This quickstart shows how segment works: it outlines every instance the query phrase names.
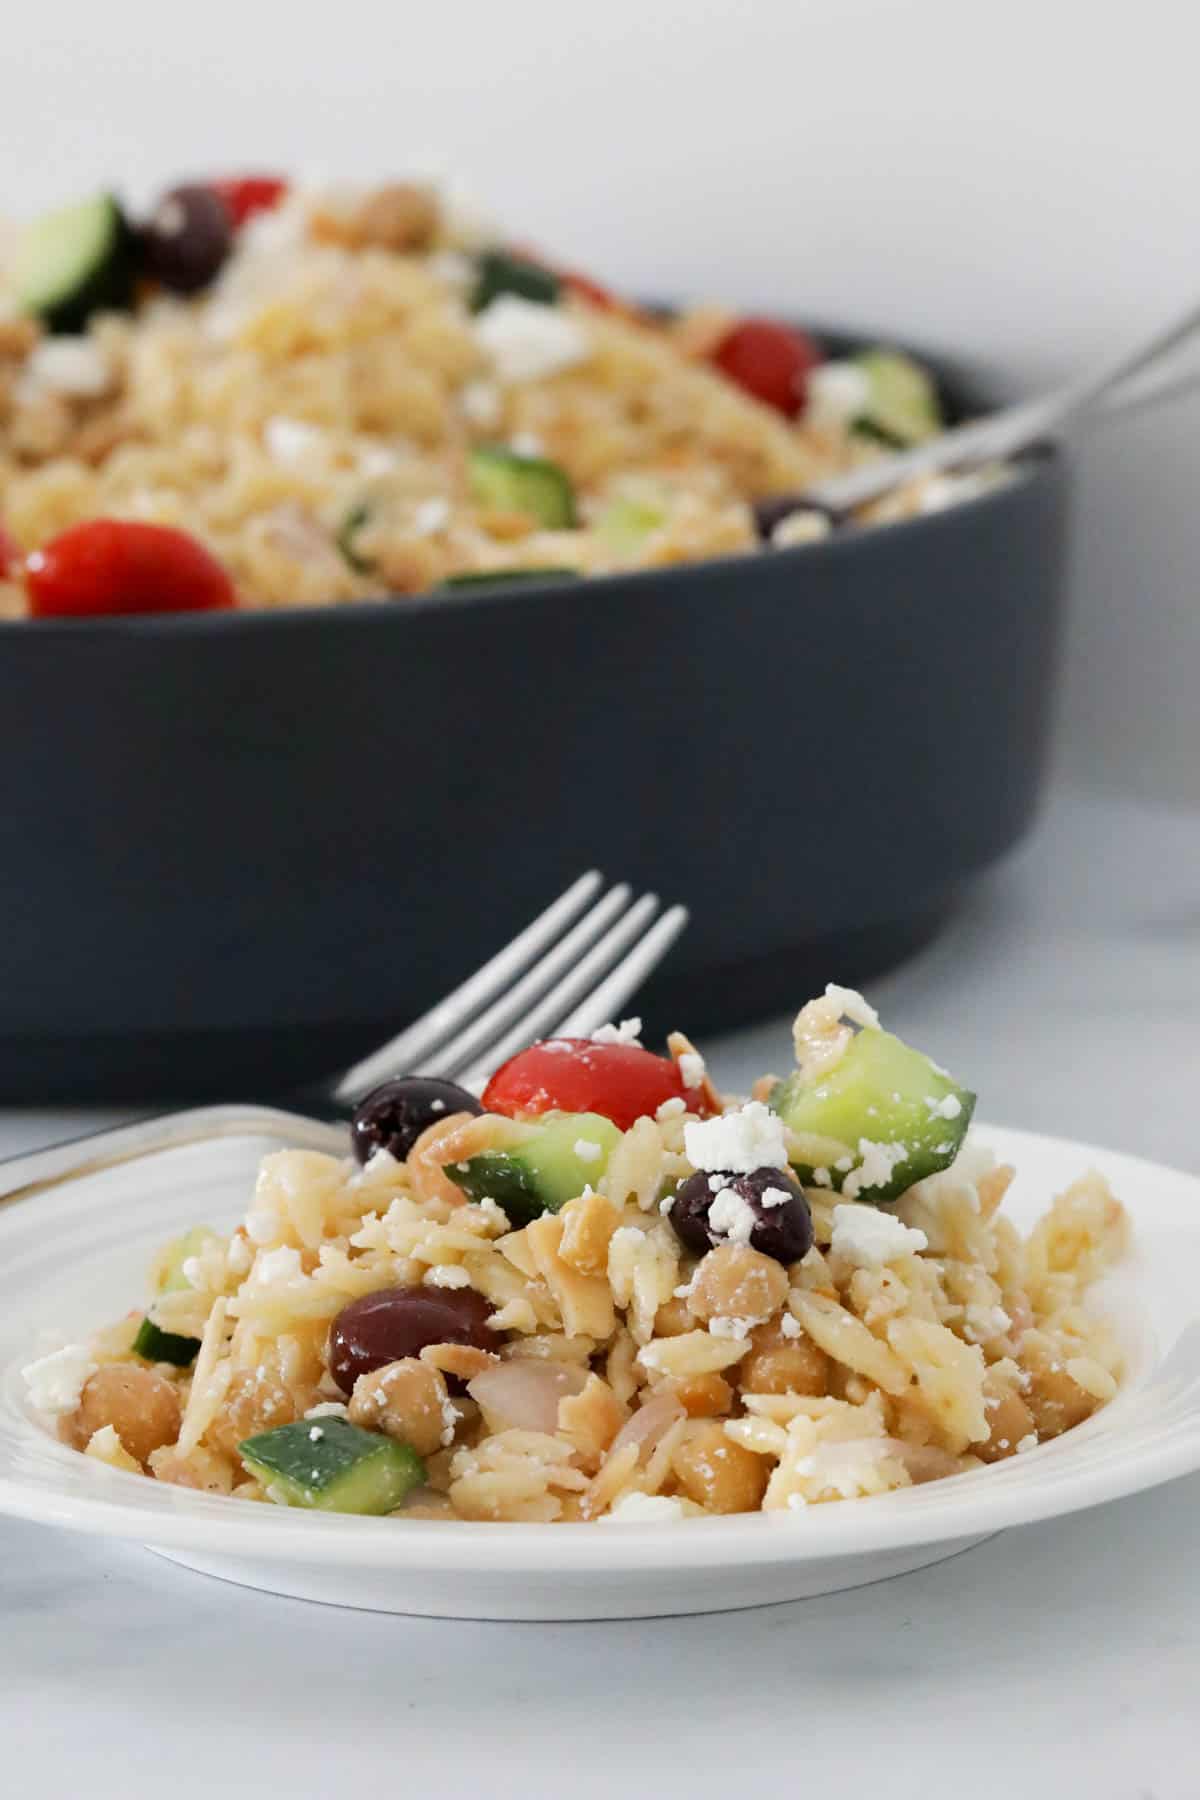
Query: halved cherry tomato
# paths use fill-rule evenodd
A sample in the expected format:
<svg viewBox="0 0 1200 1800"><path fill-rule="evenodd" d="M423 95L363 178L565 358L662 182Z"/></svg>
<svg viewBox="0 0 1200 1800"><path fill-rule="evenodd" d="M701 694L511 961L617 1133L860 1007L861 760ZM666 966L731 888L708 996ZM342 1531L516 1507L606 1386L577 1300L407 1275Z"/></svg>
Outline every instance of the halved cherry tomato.
<svg viewBox="0 0 1200 1800"><path fill-rule="evenodd" d="M558 270L559 278L569 290L585 299L595 306L604 310L623 310L623 303L610 291L587 275L569 270Z"/></svg>
<svg viewBox="0 0 1200 1800"><path fill-rule="evenodd" d="M280 177L258 175L216 179L207 184L225 201L235 229L256 213L274 208L287 191L288 183Z"/></svg>
<svg viewBox="0 0 1200 1800"><path fill-rule="evenodd" d="M794 416L803 406L808 373L821 360L818 348L805 333L759 317L740 320L721 340L712 353L712 360L735 383L760 400L788 416Z"/></svg>
<svg viewBox="0 0 1200 1800"><path fill-rule="evenodd" d="M35 617L88 617L98 615L190 611L230 607L236 602L233 583L223 567L199 541L178 529L147 523L95 518L67 529L26 558L25 569L30 608Z"/></svg>
<svg viewBox="0 0 1200 1800"><path fill-rule="evenodd" d="M535 1116L549 1111L596 1112L609 1118L624 1131L640 1117L654 1114L667 1099L683 1098L691 1111L704 1110L697 1090L686 1090L676 1063L633 1044L597 1043L588 1039L562 1038L544 1040L516 1054L493 1075L481 1098L484 1110L512 1117Z"/></svg>

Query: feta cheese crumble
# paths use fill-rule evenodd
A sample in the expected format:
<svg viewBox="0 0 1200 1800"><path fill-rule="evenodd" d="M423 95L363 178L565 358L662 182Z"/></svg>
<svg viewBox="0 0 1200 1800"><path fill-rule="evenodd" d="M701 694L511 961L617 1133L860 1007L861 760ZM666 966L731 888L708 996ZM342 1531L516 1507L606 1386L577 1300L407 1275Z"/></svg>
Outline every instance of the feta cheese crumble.
<svg viewBox="0 0 1200 1800"><path fill-rule="evenodd" d="M833 1231L831 1249L856 1266L866 1268L881 1267L901 1256L918 1252L928 1248L928 1239L924 1231L906 1226L892 1214L869 1205L839 1204L833 1208Z"/></svg>
<svg viewBox="0 0 1200 1800"><path fill-rule="evenodd" d="M86 336L53 336L44 339L35 346L27 359L23 375L30 385L44 392L80 398L94 398L106 393L112 384L113 374L108 358L100 346Z"/></svg>
<svg viewBox="0 0 1200 1800"><path fill-rule="evenodd" d="M500 294L474 320L474 332L479 345L489 357L496 377L505 385L549 377L586 360L590 353L589 335L577 319L557 309L510 294Z"/></svg>
<svg viewBox="0 0 1200 1800"><path fill-rule="evenodd" d="M843 429L867 412L870 400L870 383L866 372L850 360L833 359L809 371L805 385L804 422L821 428Z"/></svg>
<svg viewBox="0 0 1200 1800"><path fill-rule="evenodd" d="M690 1122L684 1126L685 1151L695 1170L729 1173L749 1173L761 1167L787 1168L788 1159L782 1120L760 1101L750 1101L738 1110L707 1120Z"/></svg>
<svg viewBox="0 0 1200 1800"><path fill-rule="evenodd" d="M264 446L272 460L284 467L295 466L313 456L324 452L327 441L324 431L303 421L284 416L275 416L268 419L263 428Z"/></svg>
<svg viewBox="0 0 1200 1800"><path fill-rule="evenodd" d="M639 1046L642 1032L642 1021L640 1017L634 1017L621 1021L619 1025L610 1023L603 1025L591 1034L591 1042L601 1044L619 1044Z"/></svg>
<svg viewBox="0 0 1200 1800"><path fill-rule="evenodd" d="M78 1408L85 1383L98 1368L85 1345L69 1344L25 1366L21 1371L31 1405L44 1413L56 1416L70 1414Z"/></svg>
<svg viewBox="0 0 1200 1800"><path fill-rule="evenodd" d="M931 1117L937 1117L946 1120L952 1120L958 1118L962 1111L962 1103L956 1094L950 1094L939 1100L931 1097L926 1100L926 1105Z"/></svg>
<svg viewBox="0 0 1200 1800"><path fill-rule="evenodd" d="M842 1191L848 1200L855 1200L864 1189L882 1187L889 1183L896 1168L908 1159L909 1151L905 1143L877 1143L864 1138L859 1141L858 1150L860 1161L859 1166L850 1172L843 1183Z"/></svg>
<svg viewBox="0 0 1200 1800"><path fill-rule="evenodd" d="M574 1141L573 1150L575 1155L583 1162L593 1162L599 1159L603 1153L600 1145L591 1140L584 1138L580 1138Z"/></svg>
<svg viewBox="0 0 1200 1800"><path fill-rule="evenodd" d="M254 1266L248 1279L249 1284L259 1286L298 1279L303 1276L300 1254L295 1248L285 1246L269 1251L259 1251Z"/></svg>
<svg viewBox="0 0 1200 1800"><path fill-rule="evenodd" d="M678 1059L679 1070L685 1089L699 1089L706 1078L706 1064L704 1059L698 1052L684 1052Z"/></svg>
<svg viewBox="0 0 1200 1800"><path fill-rule="evenodd" d="M677 1522L685 1516L679 1499L662 1495L648 1495L639 1491L632 1491L621 1497L607 1514L596 1521L600 1524L617 1523L639 1524Z"/></svg>
<svg viewBox="0 0 1200 1800"><path fill-rule="evenodd" d="M466 1270L458 1265L446 1264L429 1268L424 1277L423 1285L444 1289L462 1289L470 1286L470 1278Z"/></svg>
<svg viewBox="0 0 1200 1800"><path fill-rule="evenodd" d="M748 1201L735 1190L724 1186L717 1194L710 1206L708 1214L708 1227L710 1231L729 1242L745 1244L749 1242L751 1234L758 1222L756 1213Z"/></svg>

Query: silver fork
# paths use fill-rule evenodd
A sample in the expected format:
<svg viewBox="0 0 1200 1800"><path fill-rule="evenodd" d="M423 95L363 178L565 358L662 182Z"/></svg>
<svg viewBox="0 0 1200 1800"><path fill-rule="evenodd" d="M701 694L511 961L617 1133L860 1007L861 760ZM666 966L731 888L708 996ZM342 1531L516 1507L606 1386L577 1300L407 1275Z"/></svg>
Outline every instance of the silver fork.
<svg viewBox="0 0 1200 1800"><path fill-rule="evenodd" d="M328 1110L347 1115L379 1082L399 1074L439 1074L479 1094L492 1071L517 1050L541 1035L587 1036L618 1014L685 928L689 912L679 904L662 911L656 894L635 899L630 885L621 882L602 893L604 878L594 869L581 876L500 951L414 1023L320 1089L308 1092ZM345 1128L304 1113L258 1105L217 1105L181 1110L0 1160L0 1203L158 1150L259 1129L285 1132L300 1148L346 1149Z"/></svg>

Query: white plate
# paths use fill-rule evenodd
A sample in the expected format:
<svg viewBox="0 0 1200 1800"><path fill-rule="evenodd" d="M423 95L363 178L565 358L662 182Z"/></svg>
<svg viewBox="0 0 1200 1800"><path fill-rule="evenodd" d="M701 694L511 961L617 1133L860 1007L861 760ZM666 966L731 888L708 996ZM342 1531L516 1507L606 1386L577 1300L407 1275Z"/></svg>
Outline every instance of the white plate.
<svg viewBox="0 0 1200 1800"><path fill-rule="evenodd" d="M1063 1514L1149 1487L1200 1467L1200 1333L1194 1296L1200 1256L1200 1179L1131 1158L1036 1135L981 1126L976 1135L1019 1169L1005 1208L1026 1228L1059 1189L1091 1165L1103 1169L1134 1216L1136 1253L1104 1287L1103 1299L1131 1346L1131 1378L1114 1403L1065 1437L1000 1465L910 1490L792 1513L691 1521L678 1525L482 1525L318 1515L206 1496L110 1469L57 1444L28 1410L19 1373L46 1327L78 1336L124 1311L141 1295L147 1258L158 1244L198 1221L227 1229L244 1211L259 1157L282 1142L277 1127L177 1148L76 1179L0 1211L0 1511L89 1533L138 1541L191 1568L267 1591L384 1611L491 1619L627 1618L728 1609L856 1586L940 1560L1006 1527ZM318 1127L308 1141L340 1149L345 1138Z"/></svg>

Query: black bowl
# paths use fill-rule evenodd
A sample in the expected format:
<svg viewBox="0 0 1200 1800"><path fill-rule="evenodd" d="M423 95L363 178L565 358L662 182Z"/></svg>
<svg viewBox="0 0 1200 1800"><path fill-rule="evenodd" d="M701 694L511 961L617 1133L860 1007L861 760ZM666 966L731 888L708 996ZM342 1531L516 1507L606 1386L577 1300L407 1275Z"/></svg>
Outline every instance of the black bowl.
<svg viewBox="0 0 1200 1800"><path fill-rule="evenodd" d="M692 928L639 1007L650 1025L713 1031L798 1002L826 979L865 980L928 938L968 882L1014 843L1031 818L1043 769L1061 601L1066 485L1060 456L1032 457L1010 484L948 511L791 550L580 583L298 611L0 625L0 716L6 775L0 834L0 1098L12 1101L267 1093L318 1076L365 1051L462 977L589 865L690 904Z"/></svg>

